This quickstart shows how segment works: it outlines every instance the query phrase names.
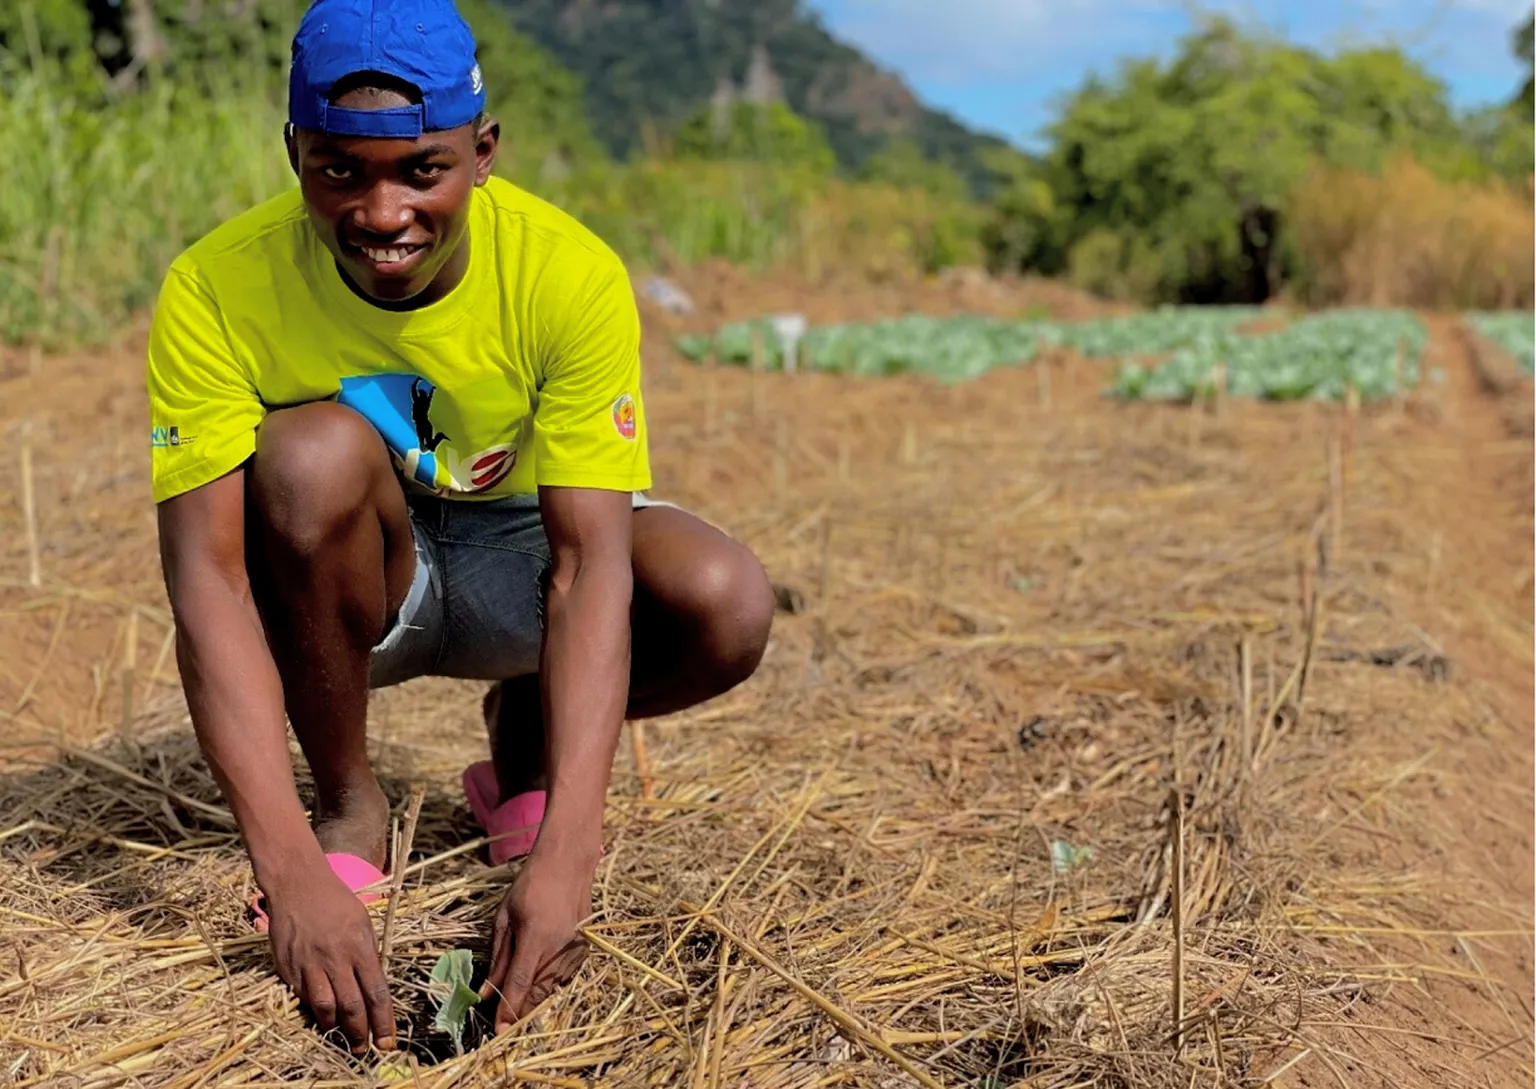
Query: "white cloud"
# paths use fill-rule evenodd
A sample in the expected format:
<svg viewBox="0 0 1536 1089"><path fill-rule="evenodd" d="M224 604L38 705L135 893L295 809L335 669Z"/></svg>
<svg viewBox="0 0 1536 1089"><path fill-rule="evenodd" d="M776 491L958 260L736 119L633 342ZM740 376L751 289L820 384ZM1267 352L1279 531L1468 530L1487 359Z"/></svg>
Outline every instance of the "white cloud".
<svg viewBox="0 0 1536 1089"><path fill-rule="evenodd" d="M915 79L945 82L1030 78L1034 67L1062 61L1064 52L1076 54L1086 50L1102 55L1106 48L1133 41L1146 15L1175 7L1175 0L1079 0L1069 3L1047 0L845 0L828 5L832 29Z"/></svg>
<svg viewBox="0 0 1536 1089"><path fill-rule="evenodd" d="M1445 7L1495 15L1513 24L1532 12L1534 6L1527 0L1441 0Z"/></svg>
<svg viewBox="0 0 1536 1089"><path fill-rule="evenodd" d="M1054 114L1057 102L1092 74L1111 75L1125 57L1167 56L1201 12L1225 14L1242 23L1267 28L1292 41L1328 51L1372 45L1396 45L1406 50L1449 85L1453 100L1464 108L1506 98L1524 75L1509 49L1511 31L1531 8L1530 0L929 0L803 0L821 14L828 28L882 65L900 72L924 100L981 127L1030 144Z"/></svg>
<svg viewBox="0 0 1536 1089"><path fill-rule="evenodd" d="M1205 0L1194 9L1182 0L821 0L814 5L822 9L832 30L917 82L952 86L1001 81L1055 82L1065 67L1081 76L1088 67L1104 71L1119 55L1161 53L1187 26L1194 10L1218 12L1276 29L1295 39L1326 47L1393 41L1430 60L1459 68L1464 57L1507 56L1508 33L1532 7L1532 0Z"/></svg>

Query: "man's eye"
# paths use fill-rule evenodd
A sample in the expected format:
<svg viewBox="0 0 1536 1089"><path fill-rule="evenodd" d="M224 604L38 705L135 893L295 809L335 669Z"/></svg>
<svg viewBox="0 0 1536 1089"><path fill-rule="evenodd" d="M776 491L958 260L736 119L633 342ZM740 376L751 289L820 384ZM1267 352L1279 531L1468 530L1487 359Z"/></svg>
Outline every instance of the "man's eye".
<svg viewBox="0 0 1536 1089"><path fill-rule="evenodd" d="M342 181L350 179L352 175L351 170L347 167L335 165L330 165L322 168L322 173L329 179L337 181Z"/></svg>
<svg viewBox="0 0 1536 1089"><path fill-rule="evenodd" d="M446 167L440 164L423 164L415 167L415 172L418 177L426 179L434 178L439 176L446 171Z"/></svg>

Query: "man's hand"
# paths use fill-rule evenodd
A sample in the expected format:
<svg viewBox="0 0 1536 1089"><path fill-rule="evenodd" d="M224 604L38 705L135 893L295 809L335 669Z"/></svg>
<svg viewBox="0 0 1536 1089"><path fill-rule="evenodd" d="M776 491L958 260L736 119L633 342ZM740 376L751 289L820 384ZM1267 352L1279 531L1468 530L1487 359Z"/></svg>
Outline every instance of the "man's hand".
<svg viewBox="0 0 1536 1089"><path fill-rule="evenodd" d="M322 1030L340 1027L355 1054L366 1050L370 1034L379 1050L394 1050L397 1042L391 999L384 979L369 913L353 892L327 871L325 876L287 888L268 897L269 933L278 974L313 1012Z"/></svg>
<svg viewBox="0 0 1536 1089"><path fill-rule="evenodd" d="M577 934L577 928L590 914L594 865L562 858L555 851L541 857L537 846L514 880L498 912L493 929L492 966L480 993L483 1000L498 992L501 996L494 1021L498 1033L527 1015L547 997L574 977L587 955L586 941Z"/></svg>

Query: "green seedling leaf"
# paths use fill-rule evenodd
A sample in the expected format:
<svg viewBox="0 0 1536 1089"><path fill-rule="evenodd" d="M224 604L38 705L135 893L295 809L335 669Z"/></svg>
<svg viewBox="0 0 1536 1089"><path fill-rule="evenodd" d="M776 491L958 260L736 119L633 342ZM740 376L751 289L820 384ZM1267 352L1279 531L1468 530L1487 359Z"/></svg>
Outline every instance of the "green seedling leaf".
<svg viewBox="0 0 1536 1089"><path fill-rule="evenodd" d="M448 1033L453 1040L457 1051L463 1053L463 1035L470 1013L479 1000L478 993L469 986L473 971L472 955L469 950L455 949L441 956L432 968L429 992L439 1007L432 1026L437 1030Z"/></svg>
<svg viewBox="0 0 1536 1089"><path fill-rule="evenodd" d="M1087 863L1093 856L1093 848L1085 846L1079 847L1060 839L1051 842L1051 850L1053 870L1059 874L1065 874Z"/></svg>

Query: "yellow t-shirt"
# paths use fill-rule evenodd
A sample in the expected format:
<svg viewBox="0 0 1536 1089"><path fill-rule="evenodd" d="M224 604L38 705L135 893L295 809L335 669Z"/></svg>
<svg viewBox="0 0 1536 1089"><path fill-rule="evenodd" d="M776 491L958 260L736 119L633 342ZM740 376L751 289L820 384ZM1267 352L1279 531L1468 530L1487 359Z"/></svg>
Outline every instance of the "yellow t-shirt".
<svg viewBox="0 0 1536 1089"><path fill-rule="evenodd" d="M241 465L255 451L256 429L270 409L326 399L348 404L368 418L384 439L403 478L445 497L482 499L534 493L540 485L640 491L651 485L640 378L640 327L631 284L621 262L597 237L565 213L495 177L472 196L469 266L464 280L444 298L418 310L396 313L372 306L350 290L310 225L297 189L232 219L189 248L171 266L159 297L148 350L153 492L156 503L199 487Z"/></svg>

